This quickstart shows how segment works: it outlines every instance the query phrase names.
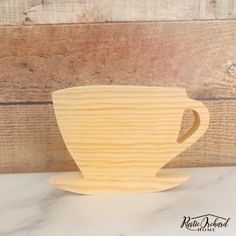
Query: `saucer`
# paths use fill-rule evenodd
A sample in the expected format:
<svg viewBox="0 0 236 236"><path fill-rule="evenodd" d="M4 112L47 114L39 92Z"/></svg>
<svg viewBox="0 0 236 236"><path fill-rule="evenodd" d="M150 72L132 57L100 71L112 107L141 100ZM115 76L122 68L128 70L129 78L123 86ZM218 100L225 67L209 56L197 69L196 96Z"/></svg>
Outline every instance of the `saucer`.
<svg viewBox="0 0 236 236"><path fill-rule="evenodd" d="M72 175L65 175L67 176L61 175L52 177L52 178L49 182L59 188L72 192L82 194L99 194L119 192L157 192L169 189L179 185L186 181L189 177L188 175L181 173L168 173L167 174L165 170L161 170L155 177L126 179L119 179L115 178L107 179L95 179L97 178L89 179L85 178L79 173Z"/></svg>

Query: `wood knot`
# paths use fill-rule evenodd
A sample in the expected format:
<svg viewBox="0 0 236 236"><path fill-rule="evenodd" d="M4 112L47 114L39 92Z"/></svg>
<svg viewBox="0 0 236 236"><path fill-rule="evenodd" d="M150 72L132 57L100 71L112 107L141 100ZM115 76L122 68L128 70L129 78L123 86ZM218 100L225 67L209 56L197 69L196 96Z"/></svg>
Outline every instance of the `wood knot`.
<svg viewBox="0 0 236 236"><path fill-rule="evenodd" d="M217 6L217 1L216 0L212 0L210 1L209 2L209 8L215 9Z"/></svg>
<svg viewBox="0 0 236 236"><path fill-rule="evenodd" d="M225 71L226 71L228 75L235 77L236 77L236 61L234 60L230 60L224 65Z"/></svg>
<svg viewBox="0 0 236 236"><path fill-rule="evenodd" d="M220 6L216 0L211 0L208 2L207 9L210 13L214 15L215 18L217 18L217 16L220 12Z"/></svg>

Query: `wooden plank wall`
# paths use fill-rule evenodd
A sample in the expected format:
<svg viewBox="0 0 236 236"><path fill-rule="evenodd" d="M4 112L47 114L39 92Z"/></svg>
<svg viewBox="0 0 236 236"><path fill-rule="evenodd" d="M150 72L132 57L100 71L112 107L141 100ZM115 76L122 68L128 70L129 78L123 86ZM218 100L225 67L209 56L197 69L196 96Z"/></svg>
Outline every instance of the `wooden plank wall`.
<svg viewBox="0 0 236 236"><path fill-rule="evenodd" d="M9 25L19 25L24 24L28 25L37 24L79 23L96 22L132 21L158 21L181 20L195 20L218 19L232 19L236 17L236 0L114 0L33 0L0 0L0 24Z"/></svg>
<svg viewBox="0 0 236 236"><path fill-rule="evenodd" d="M0 104L0 173L15 172L55 171L76 170L75 165L64 144L56 123L51 100L51 92L57 89L80 85L105 84L125 84L167 86L178 86L187 89L189 96L202 101L210 109L211 119L209 130L199 141L180 155L167 166L170 167L236 165L236 159L236 21L232 20L236 15L236 1L205 1L201 0L179 1L175 0L155 1L120 0L116 1L106 0L101 1L49 0L2 0L0 4ZM192 120L191 114L187 113L183 122L182 133L189 127ZM154 21L152 22L142 22L108 23L108 21ZM92 24L70 24L92 22ZM197 21L182 21L184 20L199 20Z"/></svg>

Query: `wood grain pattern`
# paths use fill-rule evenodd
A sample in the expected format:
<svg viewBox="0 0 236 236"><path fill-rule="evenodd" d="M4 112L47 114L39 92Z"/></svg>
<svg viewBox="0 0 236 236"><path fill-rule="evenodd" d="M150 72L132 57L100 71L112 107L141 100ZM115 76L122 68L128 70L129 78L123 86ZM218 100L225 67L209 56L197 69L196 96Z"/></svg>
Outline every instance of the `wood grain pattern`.
<svg viewBox="0 0 236 236"><path fill-rule="evenodd" d="M171 162L169 166L196 166L229 165L235 164L236 142L234 117L236 108L234 100L236 93L236 48L235 44L236 36L236 21L211 21L207 22L178 22L91 24L77 25L39 26L0 26L0 85L1 91L0 98L1 122L0 145L0 172L17 172L75 170L76 167L61 139L51 105L51 93L58 89L80 85L113 84L145 85L181 87L186 88L190 97L200 99L209 99L213 101L204 101L216 117L210 125L210 131L197 143Z"/></svg>
<svg viewBox="0 0 236 236"><path fill-rule="evenodd" d="M110 84L131 85L144 85L181 87L186 89L190 97L200 99L225 98L235 98L236 92L236 21L215 21L207 22L190 22L124 23L68 25L23 27L0 27L0 86L2 90L0 96L0 103L27 102L51 102L51 93L58 89L82 85Z"/></svg>
<svg viewBox="0 0 236 236"><path fill-rule="evenodd" d="M74 163L69 154L63 142L57 125L51 103L50 105L20 105L0 106L0 130L1 128L0 137L0 173L23 172L52 171L76 170Z"/></svg>
<svg viewBox="0 0 236 236"><path fill-rule="evenodd" d="M156 192L172 188L181 184L189 178L184 174L160 174L161 169L179 154L198 140L207 130L209 122L209 111L201 102L188 98L185 90L180 88L173 88L146 86L102 85L96 86L81 86L64 89L53 92L53 104L58 124L65 143L72 157L79 168L83 177L79 178L64 176L54 177L51 183L60 188L77 193L92 194L108 192ZM178 138L179 131L181 127L183 113L187 109L192 109L194 116L194 121L190 128L185 134Z"/></svg>
<svg viewBox="0 0 236 236"><path fill-rule="evenodd" d="M57 171L76 170L77 168L65 146L56 123L53 109L51 104L46 104L34 105L4 105L0 106L0 163L0 173L17 172ZM209 128L204 136L200 138L198 142L194 144L169 163L166 167L177 167L235 165L236 163L236 119L236 100L231 99L219 100L203 101L210 111L211 119ZM185 117L183 124L184 131L189 127L193 117L189 111Z"/></svg>
<svg viewBox="0 0 236 236"><path fill-rule="evenodd" d="M93 22L122 21L141 21L172 20L191 20L214 19L232 19L236 18L236 0L118 0L114 1L110 0L0 0L0 25L18 25L47 24L70 23Z"/></svg>
<svg viewBox="0 0 236 236"><path fill-rule="evenodd" d="M83 178L80 172L76 175L68 175L63 176L61 175L51 177L50 183L61 189L75 193L84 194L105 194L121 192L157 192L166 190L177 186L181 184L186 181L190 177L185 174L179 173L169 173L165 171L160 171L155 178L146 178L140 173L141 178L127 179L129 180L121 179L114 179L116 178L108 179L91 179Z"/></svg>

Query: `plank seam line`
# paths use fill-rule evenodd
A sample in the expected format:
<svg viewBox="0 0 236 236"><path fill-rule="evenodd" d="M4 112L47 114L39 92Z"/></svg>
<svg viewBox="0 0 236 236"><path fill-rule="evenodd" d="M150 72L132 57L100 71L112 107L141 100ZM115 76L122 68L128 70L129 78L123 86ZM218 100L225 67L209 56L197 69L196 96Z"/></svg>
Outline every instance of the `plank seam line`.
<svg viewBox="0 0 236 236"><path fill-rule="evenodd" d="M177 20L166 20L146 21L134 21L136 20L130 21L108 21L92 22L94 21L88 22L80 22L70 23L72 22L64 23L44 23L26 24L0 24L0 27L23 27L42 26L59 26L59 25L63 26L68 25L68 26L81 25L88 25L95 24L93 25L106 24L126 24L126 23L131 24L135 24L158 23L168 23L195 22L236 22L236 17L228 19L227 18L217 19L199 19L193 20L195 19Z"/></svg>
<svg viewBox="0 0 236 236"><path fill-rule="evenodd" d="M50 101L46 101L44 102L7 102L3 103L5 102L0 102L0 106L7 106L22 105L50 105L54 104Z"/></svg>
<svg viewBox="0 0 236 236"><path fill-rule="evenodd" d="M25 101L27 102L0 102L0 106L6 106L23 105L51 105L54 103L51 101L35 102L29 102ZM193 99L201 101L215 101L232 100L232 101L236 100L236 98L199 98L201 99L197 98L190 98Z"/></svg>

